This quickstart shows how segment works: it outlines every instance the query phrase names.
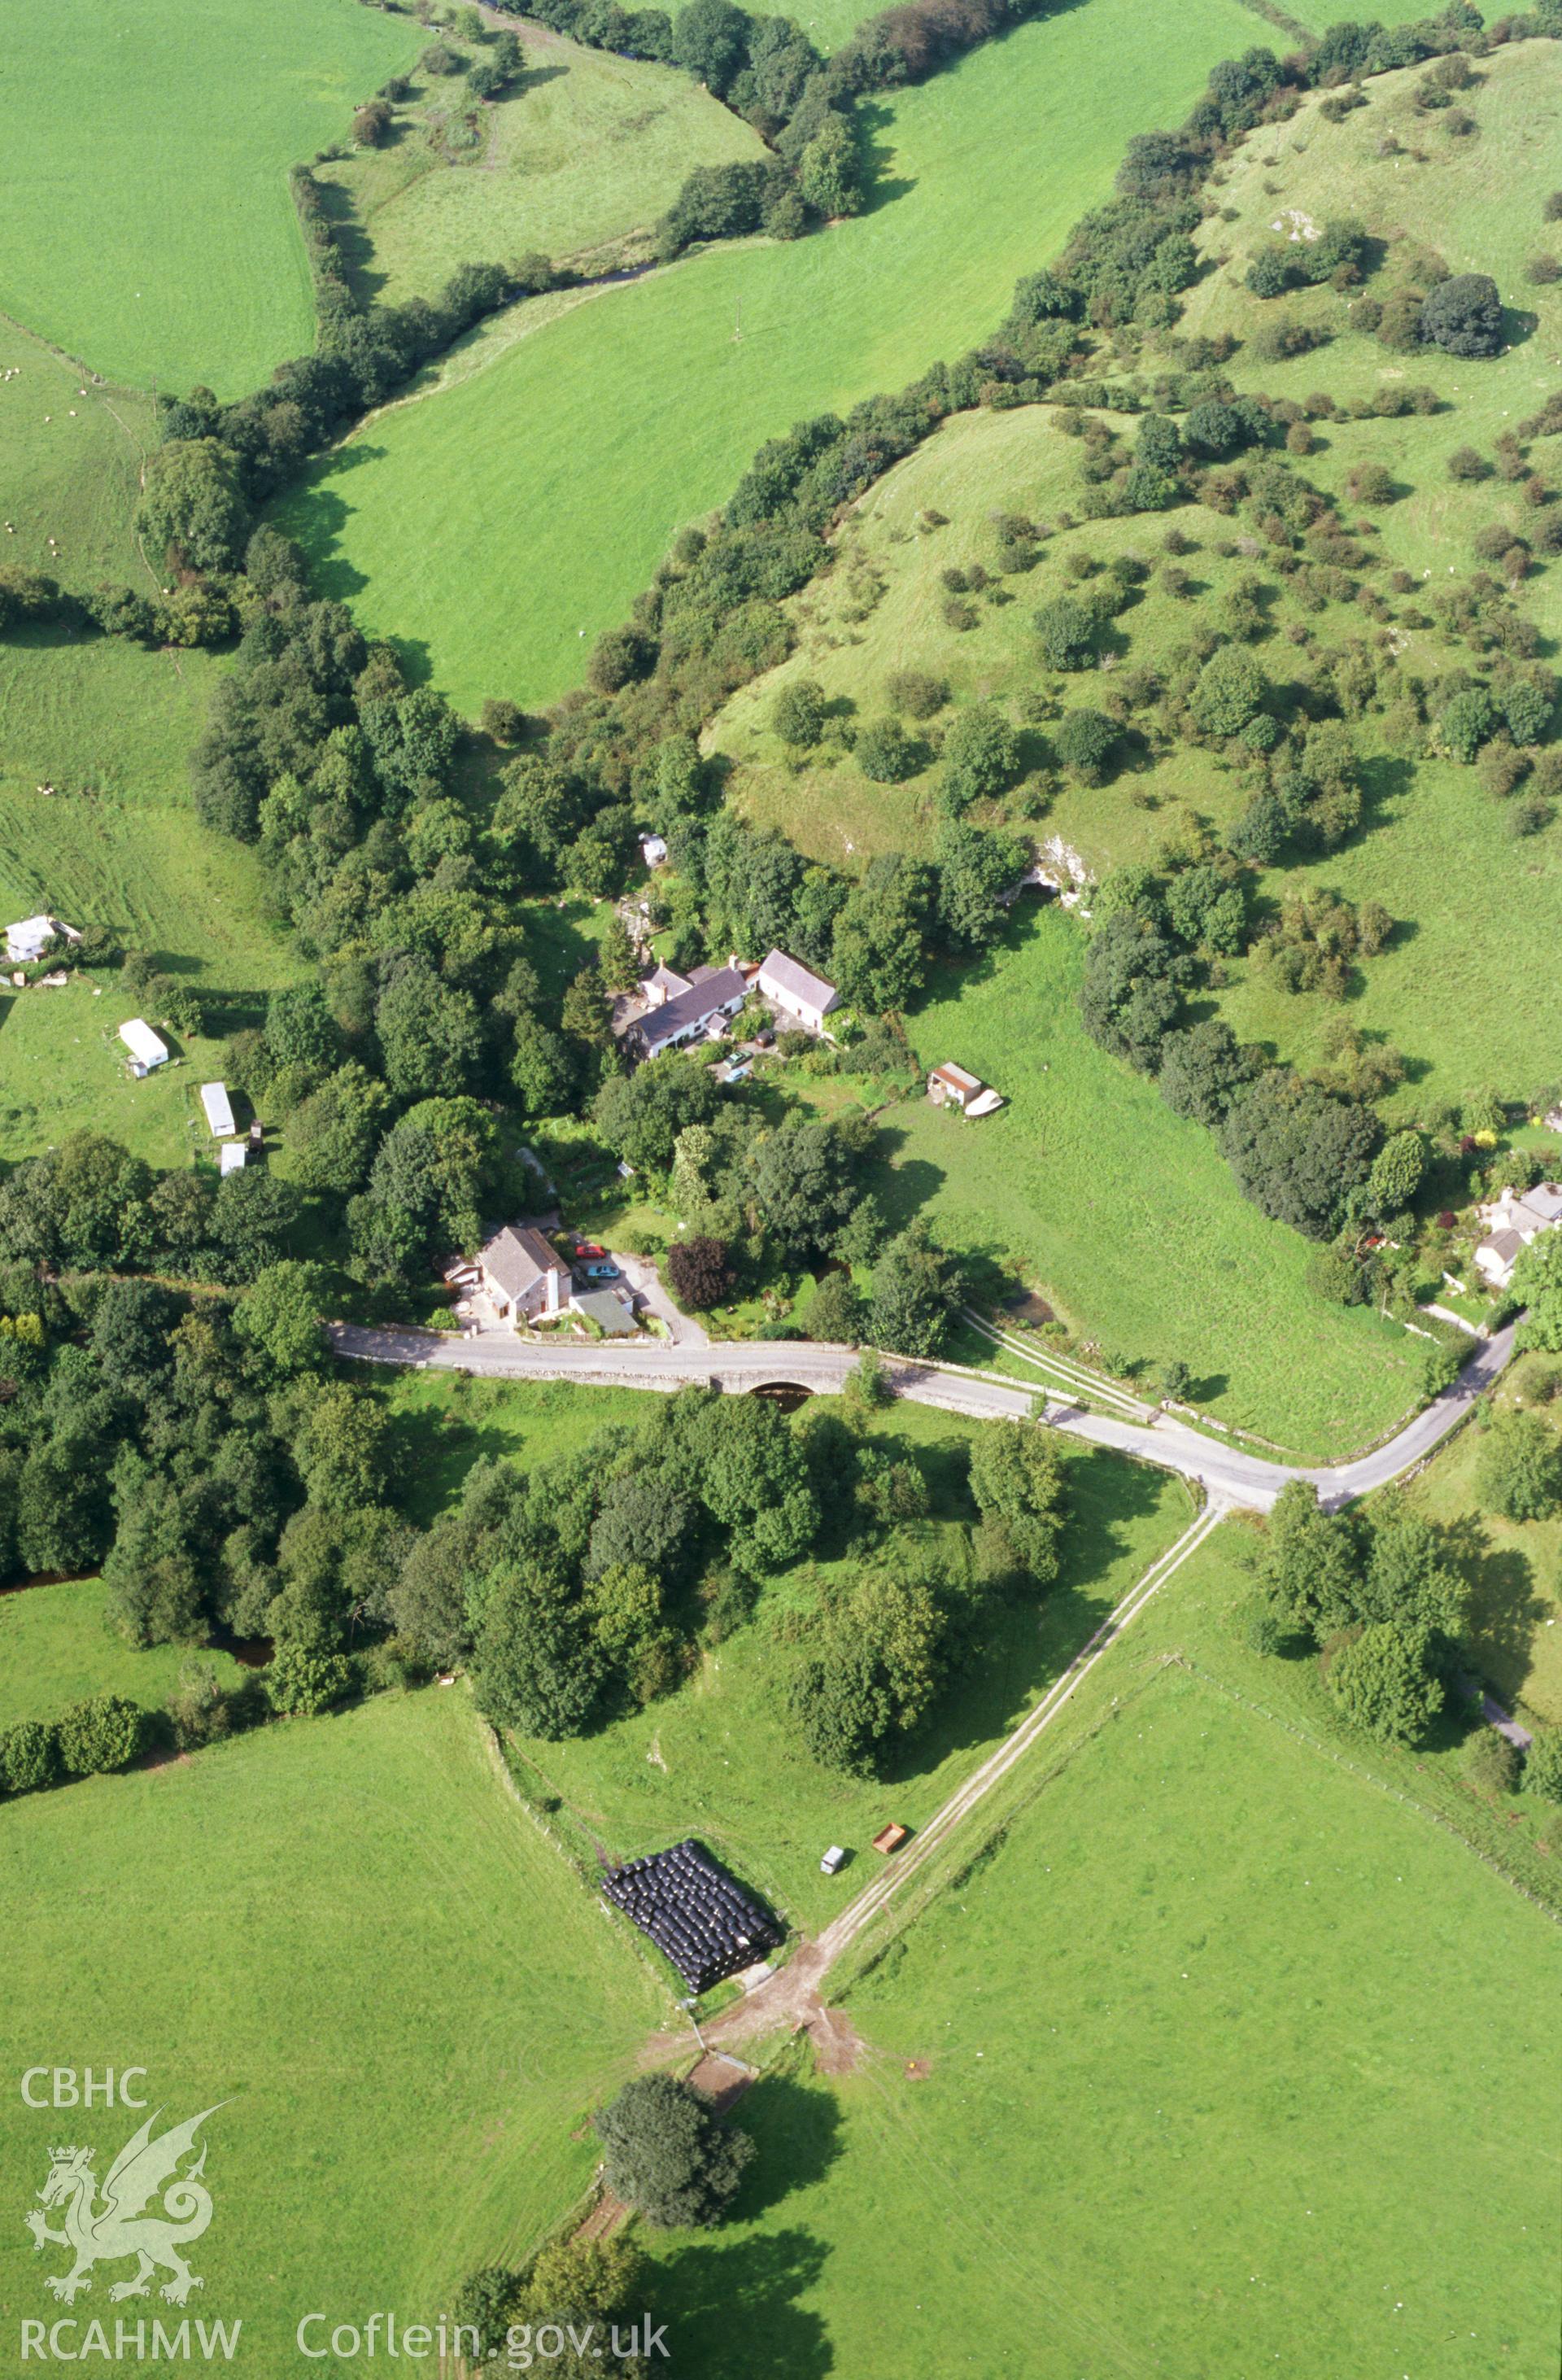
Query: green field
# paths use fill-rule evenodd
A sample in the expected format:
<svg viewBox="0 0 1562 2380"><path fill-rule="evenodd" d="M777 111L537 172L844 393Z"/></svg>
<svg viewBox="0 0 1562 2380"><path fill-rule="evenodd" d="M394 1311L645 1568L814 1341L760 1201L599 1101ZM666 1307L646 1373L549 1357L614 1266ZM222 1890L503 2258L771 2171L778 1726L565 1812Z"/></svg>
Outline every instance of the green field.
<svg viewBox="0 0 1562 2380"><path fill-rule="evenodd" d="M280 513L281 524L308 545L323 591L350 596L367 633L397 638L464 710L496 693L535 703L578 681L590 638L623 614L680 525L725 499L760 442L803 416L898 385L989 331L1005 310L1015 276L1050 256L1079 212L1105 195L1127 137L1186 112L1214 62L1251 45L1254 20L1233 0L1188 0L1129 77L1119 62L1141 44L1131 0L1095 0L1056 19L1023 28L875 111L880 199L870 213L787 247L753 242L715 251L559 311L557 299L517 310L489 334L447 372L448 386L373 418Z"/></svg>
<svg viewBox="0 0 1562 2380"><path fill-rule="evenodd" d="M414 1520L425 1525L457 1498L468 1469L478 1461L514 1460L524 1466L578 1451L611 1424L638 1425L648 1416L645 1391L599 1388L567 1381L493 1380L446 1371L392 1371L365 1365L351 1369L357 1383L375 1390L394 1423L392 1475L407 1483L404 1504Z"/></svg>
<svg viewBox="0 0 1562 2380"><path fill-rule="evenodd" d="M83 379L81 370L15 324L0 319L0 485L4 491L4 527L0 528L0 565L39 570L68 585L86 588L112 577L151 594L159 583L136 544L131 528L142 458L155 437L151 399L138 392Z"/></svg>
<svg viewBox="0 0 1562 2380"><path fill-rule="evenodd" d="M297 975L300 964L265 917L257 855L201 829L191 814L185 765L219 661L201 652L151 653L113 638L67 641L37 630L0 643L0 905L7 920L47 908L75 925L97 921L112 928L127 946L159 953L168 972L190 974L203 989L250 996L241 1005L259 1009L266 990ZM137 1084L125 1076L115 1033L136 1008L108 972L58 990L0 993L0 1121L8 1158L32 1153L78 1125L111 1131L157 1163L184 1162L191 1145L191 1086L222 1068L215 1043L176 1043L187 1065Z"/></svg>
<svg viewBox="0 0 1562 2380"><path fill-rule="evenodd" d="M136 1650L104 1624L106 1592L99 1580L36 1586L0 1597L0 1728L18 1719L49 1719L73 1701L96 1693L118 1693L148 1708L159 1707L175 1689L189 1653L174 1645ZM214 1667L228 1684L241 1674L229 1655L203 1650L198 1658Z"/></svg>
<svg viewBox="0 0 1562 2380"><path fill-rule="evenodd" d="M183 0L57 0L9 16L0 96L0 143L10 184L0 230L0 308L108 378L170 388L202 382L231 398L264 379L276 362L313 346L314 310L307 262L285 179L289 165L346 135L350 109L390 73L410 63L423 36L414 22L340 0L203 0L197 25Z"/></svg>
<svg viewBox="0 0 1562 2380"><path fill-rule="evenodd" d="M759 137L684 72L579 46L539 26L525 26L527 71L512 91L480 110L481 146L450 154L433 136L466 86L440 77L418 77L391 139L380 148L356 151L318 172L342 249L359 293L398 303L412 296L435 297L454 268L465 262L540 250L556 260L580 258L650 228L695 166L765 155Z"/></svg>
<svg viewBox="0 0 1562 2380"><path fill-rule="evenodd" d="M181 1764L31 1796L1 1815L10 1906L29 1913L7 1963L7 2037L18 2060L146 2066L147 2089L171 2122L212 2106L205 2177L217 2208L193 2265L206 2281L189 2313L244 2323L243 2350L271 2371L295 2368L294 2324L312 2308L349 2320L394 2307L403 2324L434 2317L471 2265L517 2257L564 2214L590 2180L594 2150L579 2129L593 2099L616 2086L665 2004L646 1965L498 1780L462 1689L381 1699L334 1718L279 1724ZM42 2185L62 2118L26 2107L13 2088L1 2120L6 2161L24 2196ZM18 2221L0 2245L0 2295L13 2315L58 2313L42 2283L61 2252L36 2258ZM67 2135L93 2143L99 2178L139 2119L96 2108ZM105 2313L103 2275L79 2314Z"/></svg>
<svg viewBox="0 0 1562 2380"><path fill-rule="evenodd" d="M1115 1603L1189 1522L1191 1509L1181 1483L1098 1451L1082 1456L1067 1449L1072 1514L1059 1578L1036 1605L1020 1602L992 1614L979 1658L946 1688L925 1730L909 1743L887 1781L860 1780L828 1772L799 1750L781 1704L790 1616L813 1600L806 1572L769 1583L750 1623L706 1652L695 1675L675 1695L587 1737L555 1743L516 1740L518 1770L561 1795L575 1824L620 1857L639 1855L696 1832L793 1922L813 1928L834 1914L865 1882L871 1838L890 1816L914 1828L923 1823L1035 1701ZM878 1435L918 1451L934 1487L938 1535L958 1536L973 1512L958 1463L972 1426L925 1408L901 1406L878 1425ZM839 1876L823 1877L817 1862L831 1842L854 1853Z"/></svg>
<svg viewBox="0 0 1562 2380"><path fill-rule="evenodd" d="M895 1215L923 1214L944 1241L978 1257L1016 1260L1024 1277L1114 1356L1188 1364L1194 1401L1220 1419L1260 1433L1309 1460L1336 1460L1374 1439L1418 1402L1424 1345L1370 1312L1330 1305L1306 1287L1307 1243L1243 1200L1208 1133L1173 1115L1153 1087L1085 1038L1075 1002L1084 937L1057 909L1025 909L981 968L951 978L908 1022L914 1044L925 1066L953 1059L999 1088L1009 1104L996 1116L972 1123L916 1096L880 1120L893 1162L880 1191Z"/></svg>
<svg viewBox="0 0 1562 2380"><path fill-rule="evenodd" d="M1202 1668L1221 1663L1203 1636L1240 1578L1226 1532L1172 1581L1081 1698L1087 1708L1044 1745L998 1840L841 2002L866 2045L857 2071L828 2082L789 2060L742 2105L761 2153L738 2221L713 2244L672 2249L656 2294L695 2380L726 2370L725 2301L740 2286L787 2374L1023 2373L1037 2379L1260 2372L1551 2379L1557 2322L1556 1927L1387 1782L1371 1754L1348 1769L1269 1662L1264 1696L1286 1726L1155 1657L1193 1638Z"/></svg>

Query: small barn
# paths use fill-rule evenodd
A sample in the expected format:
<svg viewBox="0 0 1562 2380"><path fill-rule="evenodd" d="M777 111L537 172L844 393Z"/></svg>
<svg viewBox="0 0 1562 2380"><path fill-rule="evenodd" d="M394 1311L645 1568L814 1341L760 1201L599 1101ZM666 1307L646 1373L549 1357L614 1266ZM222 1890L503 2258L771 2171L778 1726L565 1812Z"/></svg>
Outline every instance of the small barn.
<svg viewBox="0 0 1562 2380"><path fill-rule="evenodd" d="M699 1993L758 1961L785 1938L773 1915L737 1884L692 1838L662 1852L624 1864L610 1872L599 1886L604 1898L620 1909L664 1952L692 1993Z"/></svg>
<svg viewBox="0 0 1562 2380"><path fill-rule="evenodd" d="M759 967L757 985L760 994L777 1009L789 1015L811 1032L823 1033L825 1017L841 1003L836 987L778 949L772 948Z"/></svg>
<svg viewBox="0 0 1562 2380"><path fill-rule="evenodd" d="M963 1113L982 1093L983 1086L979 1078L953 1062L946 1062L934 1068L928 1076L928 1096L936 1105L952 1106Z"/></svg>

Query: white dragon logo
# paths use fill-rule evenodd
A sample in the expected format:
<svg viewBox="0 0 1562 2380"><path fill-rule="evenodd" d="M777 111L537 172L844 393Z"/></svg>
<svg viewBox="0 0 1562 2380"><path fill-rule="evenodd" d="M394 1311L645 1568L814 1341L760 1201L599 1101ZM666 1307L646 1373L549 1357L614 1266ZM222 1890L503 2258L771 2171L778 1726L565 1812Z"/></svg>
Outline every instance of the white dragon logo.
<svg viewBox="0 0 1562 2380"><path fill-rule="evenodd" d="M73 2250L76 2263L67 2275L47 2277L46 2288L67 2305L91 2286L93 2264L137 2256L137 2274L109 2289L111 2301L149 2294L153 2274L160 2265L173 2276L161 2290L163 2299L180 2306L203 2282L190 2272L180 2250L205 2233L212 2215L212 2200L200 2180L205 2166L205 2145L187 2174L178 2174L179 2161L191 2150L198 2129L217 2108L212 2107L153 2139L150 2136L162 2110L154 2111L116 2156L102 2186L103 2207L93 2211L100 2189L91 2168L92 2148L58 2146L50 2150L51 2168L45 2185L37 2194L44 2208L65 2205L64 2229L50 2228L42 2213L31 2212L25 2217L37 2251L50 2241ZM162 2192L160 2216L145 2216L142 2210Z"/></svg>

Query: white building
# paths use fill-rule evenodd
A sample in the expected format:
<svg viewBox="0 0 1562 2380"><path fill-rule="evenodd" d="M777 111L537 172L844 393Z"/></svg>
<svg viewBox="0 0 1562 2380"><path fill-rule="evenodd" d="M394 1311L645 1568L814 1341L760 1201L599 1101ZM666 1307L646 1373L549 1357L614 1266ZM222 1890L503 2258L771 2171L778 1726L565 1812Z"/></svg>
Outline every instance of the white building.
<svg viewBox="0 0 1562 2380"><path fill-rule="evenodd" d="M247 1147L243 1141L227 1141L222 1147L219 1153L220 1175L224 1177L245 1168L247 1158Z"/></svg>
<svg viewBox="0 0 1562 2380"><path fill-rule="evenodd" d="M760 965L757 978L757 991L775 1007L793 1016L811 1032L822 1033L825 1017L841 1003L837 988L781 951L773 948Z"/></svg>
<svg viewBox="0 0 1562 2380"><path fill-rule="evenodd" d="M719 969L704 966L696 969L681 991L670 991L658 984L658 978L666 977L668 983L684 981L660 967L644 987L650 1005L628 1028L633 1041L641 1056L651 1058L699 1038L720 1032L746 1000L749 986L741 970L732 965Z"/></svg>
<svg viewBox="0 0 1562 2380"><path fill-rule="evenodd" d="M230 1099L224 1085L219 1081L200 1086L200 1096L211 1133L219 1139L230 1139L236 1130Z"/></svg>
<svg viewBox="0 0 1562 2380"><path fill-rule="evenodd" d="M29 964L36 961L54 940L60 938L74 943L83 940L80 932L52 915L42 913L8 926L6 929L7 959L14 964Z"/></svg>
<svg viewBox="0 0 1562 2380"><path fill-rule="evenodd" d="M1521 1249L1542 1232L1562 1224L1562 1184L1545 1183L1522 1192L1506 1188L1495 1205L1484 1210L1483 1219L1490 1226L1488 1236L1478 1244L1473 1261L1485 1279L1497 1288L1507 1288Z"/></svg>
<svg viewBox="0 0 1562 2380"><path fill-rule="evenodd" d="M170 1054L164 1042L142 1019L135 1018L118 1027L118 1036L129 1053L132 1073L139 1078L167 1062Z"/></svg>
<svg viewBox="0 0 1562 2380"><path fill-rule="evenodd" d="M571 1272L541 1232L531 1226L507 1226L483 1247L477 1260L481 1282L500 1319L515 1330L523 1320L555 1316L569 1305L573 1286Z"/></svg>

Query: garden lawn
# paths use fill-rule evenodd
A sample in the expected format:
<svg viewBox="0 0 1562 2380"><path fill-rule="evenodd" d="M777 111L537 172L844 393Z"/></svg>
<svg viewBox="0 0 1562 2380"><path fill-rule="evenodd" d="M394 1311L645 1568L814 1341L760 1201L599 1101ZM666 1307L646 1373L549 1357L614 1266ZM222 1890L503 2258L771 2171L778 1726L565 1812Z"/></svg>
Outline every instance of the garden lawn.
<svg viewBox="0 0 1562 2380"><path fill-rule="evenodd" d="M149 1708L160 1707L177 1685L181 1670L192 1657L212 1666L226 1685L236 1682L240 1673L231 1656L204 1649L196 1655L175 1645L137 1650L105 1624L106 1591L99 1579L35 1586L0 1596L0 1728L18 1719L49 1719L75 1700L99 1693L116 1693Z"/></svg>
<svg viewBox="0 0 1562 2380"><path fill-rule="evenodd" d="M1190 1521L1189 1503L1181 1483L1108 1454L1065 1448L1072 1508L1060 1577L1038 1600L994 1609L980 1654L943 1689L926 1727L909 1743L886 1781L854 1779L822 1768L801 1748L783 1706L791 1617L811 1605L816 1591L805 1570L768 1583L750 1621L705 1652L697 1671L676 1694L584 1738L555 1743L515 1738L516 1771L534 1791L545 1782L585 1834L620 1858L646 1854L695 1833L792 1923L814 1930L847 1903L877 1864L869 1840L887 1819L921 1826L1055 1679L1108 1610ZM975 1514L964 1480L963 1451L973 1426L922 1408L898 1406L876 1425L876 1436L916 1451L929 1474L940 1536L957 1539ZM854 1853L838 1876L823 1877L817 1863L831 1843Z"/></svg>
<svg viewBox="0 0 1562 2380"><path fill-rule="evenodd" d="M6 72L0 82L0 152L6 158L7 193L0 232L0 308L109 378L170 389L203 382L229 399L263 381L277 362L312 347L315 321L310 278L285 176L290 164L346 136L352 106L414 57L425 36L413 21L338 0L204 0L196 23L183 0L54 0L54 6L8 12Z"/></svg>
<svg viewBox="0 0 1562 2380"><path fill-rule="evenodd" d="M351 2322L394 2309L401 2325L436 2317L472 2265L519 2260L580 2196L596 2161L585 2116L623 2080L664 2003L646 1966L496 1776L464 1691L431 1688L414 1697L385 1696L335 1718L279 1723L181 1764L35 1795L0 1811L6 1906L29 1912L8 1959L5 2030L12 2071L36 2061L145 2066L151 2102L175 2122L210 2107L205 2177L216 2211L192 2262L204 2281L190 2314L244 2323L243 2350L264 2370L293 2369L295 2324L311 2309ZM21 2194L42 2186L62 2117L27 2107L13 2088L0 2118L5 2159ZM0 2292L14 2316L57 2313L42 2285L61 2252L35 2257L18 2221L0 2247ZM94 2108L86 2128L101 2177L139 2119ZM103 2312L103 2275L84 2314Z"/></svg>
<svg viewBox="0 0 1562 2380"><path fill-rule="evenodd" d="M434 298L458 265L539 250L557 260L583 256L649 227L672 202L690 170L767 154L759 137L692 79L676 69L579 46L539 26L522 26L528 71L508 94L478 109L478 145L451 152L441 144L442 127L470 106L463 79L418 76L389 141L325 165L317 176L359 295L399 303L414 296Z"/></svg>
<svg viewBox="0 0 1562 2380"><path fill-rule="evenodd" d="M1009 1262L1113 1359L1188 1365L1193 1400L1221 1420L1244 1427L1310 1461L1338 1460L1374 1439L1419 1401L1425 1344L1364 1309L1345 1310L1312 1293L1305 1280L1310 1244L1243 1199L1208 1132L1172 1114L1150 1082L1101 1050L1084 1035L1076 1002L1084 937L1063 912L1023 905L989 959L975 969L953 972L907 1023L924 1069L952 1059L1000 1090L1007 1106L996 1116L971 1123L916 1096L880 1119L890 1162L878 1187L896 1222L918 1213L944 1243L977 1260Z"/></svg>
<svg viewBox="0 0 1562 2380"><path fill-rule="evenodd" d="M800 418L903 384L940 356L952 358L998 323L1018 274L1047 261L1080 213L1105 197L1128 137L1186 113L1214 63L1252 44L1253 19L1233 0L1187 0L1147 48L1132 0L1093 0L1059 18L1024 27L874 112L880 199L870 213L793 244L745 243L691 257L673 268L571 305L518 310L447 370L444 385L371 419L279 512L279 524L307 544L323 591L351 596L367 633L393 638L466 710L493 694L538 703L579 681L591 640L623 615L680 526L725 500L759 443Z"/></svg>
<svg viewBox="0 0 1562 2380"><path fill-rule="evenodd" d="M762 2370L877 2380L912 2369L1059 2380L1150 2374L1418 2374L1418 2380L1552 2380L1558 2314L1558 2056L1551 2016L1562 1973L1562 1942L1553 1923L1423 1815L1192 1675L1149 1668L1133 1635L1105 1667L1122 1704L1011 1822L989 1855L950 1886L843 2005L868 2045L860 2070L830 2084L786 2065L748 2095L739 2117L761 2149L736 2222L710 2245L670 2245L657 2296L691 2380L726 2370L730 2293L748 2279L745 2303L761 2336L788 2343ZM1448 2139L1450 2094L1459 2106L1457 2151Z"/></svg>

